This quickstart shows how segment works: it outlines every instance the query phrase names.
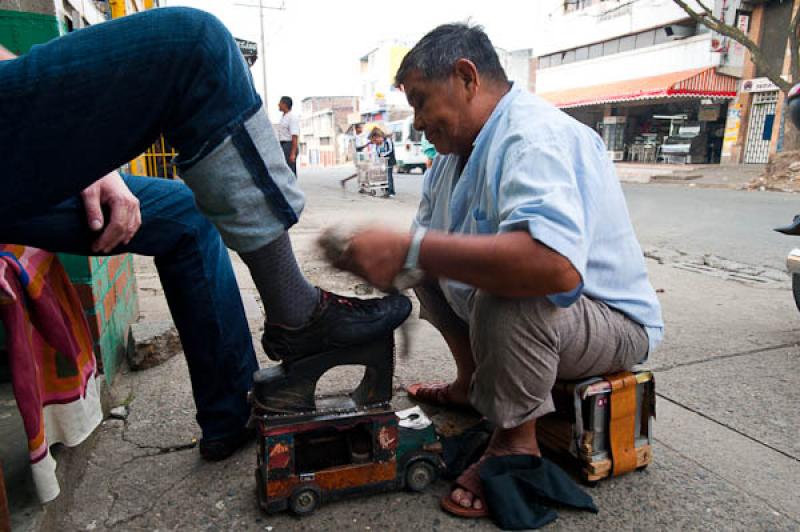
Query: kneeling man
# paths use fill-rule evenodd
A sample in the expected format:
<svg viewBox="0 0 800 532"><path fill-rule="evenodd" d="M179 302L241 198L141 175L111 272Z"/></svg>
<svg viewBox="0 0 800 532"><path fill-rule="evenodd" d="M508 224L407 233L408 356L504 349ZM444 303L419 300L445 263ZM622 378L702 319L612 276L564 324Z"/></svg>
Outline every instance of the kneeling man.
<svg viewBox="0 0 800 532"><path fill-rule="evenodd" d="M409 387L410 396L444 405L471 406L498 426L486 454L540 454L536 439L536 419L554 410L550 393L556 378L573 379L625 370L645 360L662 339L663 327L659 302L648 278L641 249L634 232L620 185L602 140L595 132L519 86L510 84L487 35L480 28L451 23L432 30L406 55L395 78L415 110L414 128L424 132L440 154L426 175L422 199L411 235L371 229L354 236L345 266L381 288L389 286L402 267L418 267L427 274L427 281L417 288L423 316L441 331L455 359L458 377L451 384L420 384ZM463 515L485 515L477 464L458 478L456 489L443 502L444 508Z"/></svg>

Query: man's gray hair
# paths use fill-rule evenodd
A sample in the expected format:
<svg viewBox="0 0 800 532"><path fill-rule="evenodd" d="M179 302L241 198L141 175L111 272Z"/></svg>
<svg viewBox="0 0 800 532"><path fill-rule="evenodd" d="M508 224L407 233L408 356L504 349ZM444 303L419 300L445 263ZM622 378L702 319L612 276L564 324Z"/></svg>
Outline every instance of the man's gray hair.
<svg viewBox="0 0 800 532"><path fill-rule="evenodd" d="M418 70L426 79L439 80L444 79L453 73L453 67L458 59L467 59L474 63L480 75L495 81L508 82L507 77L491 42L481 26L472 26L461 23L439 25L423 37L404 58L395 76L395 85L399 87L411 71Z"/></svg>

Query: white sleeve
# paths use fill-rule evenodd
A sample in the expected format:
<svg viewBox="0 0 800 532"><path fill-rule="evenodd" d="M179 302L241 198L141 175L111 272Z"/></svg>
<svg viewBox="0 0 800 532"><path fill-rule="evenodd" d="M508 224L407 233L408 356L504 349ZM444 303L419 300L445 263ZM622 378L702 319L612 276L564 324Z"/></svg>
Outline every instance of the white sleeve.
<svg viewBox="0 0 800 532"><path fill-rule="evenodd" d="M290 136L297 135L299 138L300 133L299 120L294 114L291 114L289 122L289 132Z"/></svg>

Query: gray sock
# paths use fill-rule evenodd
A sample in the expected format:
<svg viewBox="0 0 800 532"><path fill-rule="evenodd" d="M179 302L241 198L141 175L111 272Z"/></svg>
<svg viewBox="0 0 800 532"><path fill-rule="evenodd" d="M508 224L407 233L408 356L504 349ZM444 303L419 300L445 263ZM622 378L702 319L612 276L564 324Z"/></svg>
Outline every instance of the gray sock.
<svg viewBox="0 0 800 532"><path fill-rule="evenodd" d="M318 289L309 283L300 270L295 258L288 233L285 232L275 240L254 251L239 254L248 267L262 300L267 317L267 322L299 328L307 322L317 305L319 297Z"/></svg>

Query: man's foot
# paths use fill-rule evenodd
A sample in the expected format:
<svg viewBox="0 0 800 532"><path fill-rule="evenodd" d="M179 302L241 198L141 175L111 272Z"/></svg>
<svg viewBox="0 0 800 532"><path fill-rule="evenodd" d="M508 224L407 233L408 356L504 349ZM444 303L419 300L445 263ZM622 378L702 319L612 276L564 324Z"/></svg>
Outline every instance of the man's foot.
<svg viewBox="0 0 800 532"><path fill-rule="evenodd" d="M457 383L449 383L436 382L432 383L416 383L406 387L409 398L416 401L423 402L433 405L448 408L472 409L468 399L466 386L461 386Z"/></svg>
<svg viewBox="0 0 800 532"><path fill-rule="evenodd" d="M198 447L201 455L205 460L212 461L220 461L227 458L254 438L255 434L254 429L244 428L234 434L220 439L208 440L204 438L200 440Z"/></svg>
<svg viewBox="0 0 800 532"><path fill-rule="evenodd" d="M262 344L267 355L273 360L290 360L342 347L367 343L391 332L403 323L410 313L412 308L411 301L405 296L397 294L379 298L366 300L338 295L320 289L320 299L318 305L307 324L299 328L293 328L267 323L262 339Z"/></svg>
<svg viewBox="0 0 800 532"><path fill-rule="evenodd" d="M483 502L483 495L482 482L480 478L480 468L487 455L485 455L480 459L474 463L461 474L455 481L455 487L450 495L445 496L440 502L443 509L449 513L460 517L473 518L478 518L488 516L488 509Z"/></svg>
<svg viewBox="0 0 800 532"><path fill-rule="evenodd" d="M464 517L481 517L488 514L488 510L484 504L483 497L482 483L480 479L480 466L485 459L492 456L525 455L542 456L535 435L535 420L531 420L518 427L510 429L496 429L487 449L482 457L463 472L455 482L455 486L449 496L445 496L441 502L442 508L450 513Z"/></svg>

